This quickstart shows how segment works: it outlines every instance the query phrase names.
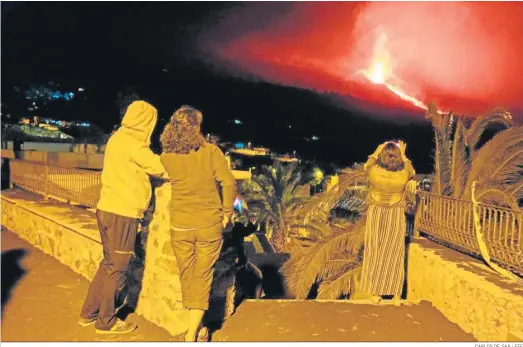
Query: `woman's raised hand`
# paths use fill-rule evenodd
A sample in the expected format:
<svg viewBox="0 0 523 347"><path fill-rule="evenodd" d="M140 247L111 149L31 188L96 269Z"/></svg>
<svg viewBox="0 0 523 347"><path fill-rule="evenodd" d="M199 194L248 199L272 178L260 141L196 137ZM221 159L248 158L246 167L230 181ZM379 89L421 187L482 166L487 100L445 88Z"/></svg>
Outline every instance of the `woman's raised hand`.
<svg viewBox="0 0 523 347"><path fill-rule="evenodd" d="M407 144L403 141L400 140L398 143L399 144L400 152L402 156L405 156L406 152L406 150Z"/></svg>
<svg viewBox="0 0 523 347"><path fill-rule="evenodd" d="M383 150L388 143L389 142L385 142L381 144L380 144L375 151L371 156L372 157L376 159L377 159L379 155Z"/></svg>

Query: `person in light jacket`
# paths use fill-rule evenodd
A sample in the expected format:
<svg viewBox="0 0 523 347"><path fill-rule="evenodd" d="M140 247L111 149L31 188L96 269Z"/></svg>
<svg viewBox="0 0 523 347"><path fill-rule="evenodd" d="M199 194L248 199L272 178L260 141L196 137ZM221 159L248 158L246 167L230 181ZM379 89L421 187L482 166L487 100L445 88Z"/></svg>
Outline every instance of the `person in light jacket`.
<svg viewBox="0 0 523 347"><path fill-rule="evenodd" d="M84 326L95 324L97 334L122 334L130 332L136 328L135 324L119 320L116 316L115 299L126 284L126 271L133 255L139 222L149 205L152 192L150 176L167 179L167 174L158 156L153 153L150 148L151 137L157 121L157 110L145 101L135 101L128 108L122 120L121 127L112 135L107 143L101 180L102 186L96 214L103 248L103 258L89 288L80 316L79 325Z"/></svg>

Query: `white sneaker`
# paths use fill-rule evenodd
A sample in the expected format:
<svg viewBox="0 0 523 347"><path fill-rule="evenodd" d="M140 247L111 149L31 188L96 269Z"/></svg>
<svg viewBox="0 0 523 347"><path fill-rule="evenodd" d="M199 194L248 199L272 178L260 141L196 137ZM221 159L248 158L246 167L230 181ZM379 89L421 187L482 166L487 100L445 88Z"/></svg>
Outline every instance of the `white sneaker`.
<svg viewBox="0 0 523 347"><path fill-rule="evenodd" d="M96 334L124 334L129 333L133 331L137 328L137 324L128 322L125 322L119 319L117 319L116 323L111 329L107 330L95 329Z"/></svg>

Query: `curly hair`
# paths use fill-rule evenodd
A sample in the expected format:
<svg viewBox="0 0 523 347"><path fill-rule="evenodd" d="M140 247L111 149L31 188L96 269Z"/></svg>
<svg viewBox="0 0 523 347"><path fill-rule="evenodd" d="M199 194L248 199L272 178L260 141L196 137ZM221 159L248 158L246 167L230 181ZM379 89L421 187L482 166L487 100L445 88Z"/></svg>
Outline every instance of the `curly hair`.
<svg viewBox="0 0 523 347"><path fill-rule="evenodd" d="M389 142L382 151L379 155L376 164L380 167L389 171L400 171L404 169L404 164L401 158L401 154L400 150L396 144Z"/></svg>
<svg viewBox="0 0 523 347"><path fill-rule="evenodd" d="M188 154L192 151L198 150L205 142L205 140L200 132L200 128L203 117L201 111L198 110L190 106L184 105L174 112L169 123L165 126L160 138L163 153Z"/></svg>

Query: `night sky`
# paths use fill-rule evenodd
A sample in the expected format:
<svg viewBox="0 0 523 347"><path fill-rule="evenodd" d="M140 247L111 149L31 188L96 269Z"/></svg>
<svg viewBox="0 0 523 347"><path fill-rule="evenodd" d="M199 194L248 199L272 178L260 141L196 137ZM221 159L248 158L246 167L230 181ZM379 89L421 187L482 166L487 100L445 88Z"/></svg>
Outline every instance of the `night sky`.
<svg viewBox="0 0 523 347"><path fill-rule="evenodd" d="M385 37L390 71L395 85L424 102L435 100L440 107L473 116L498 106L507 107L518 119L523 111L523 3L382 3L289 3L285 2L245 3L166 2L2 3L2 104L15 105L14 85L24 89L32 84L59 83L62 89L86 88L85 99L76 101L61 109L49 107L48 113L59 113L62 118L91 120L107 129L119 122L120 115L115 102L117 92L133 91L159 108L161 118L166 119L182 104L191 104L204 112L204 131L216 133L225 139L257 142L283 152L295 150L307 156L344 165L363 160L381 140L403 137L409 144L408 150L419 172L430 172L432 144L430 126L423 118L423 112L383 87L366 81L357 71L370 67L379 37ZM321 137L318 142L305 141L313 135ZM243 120L241 127L230 123L235 119ZM11 110L18 117L31 115Z"/></svg>

